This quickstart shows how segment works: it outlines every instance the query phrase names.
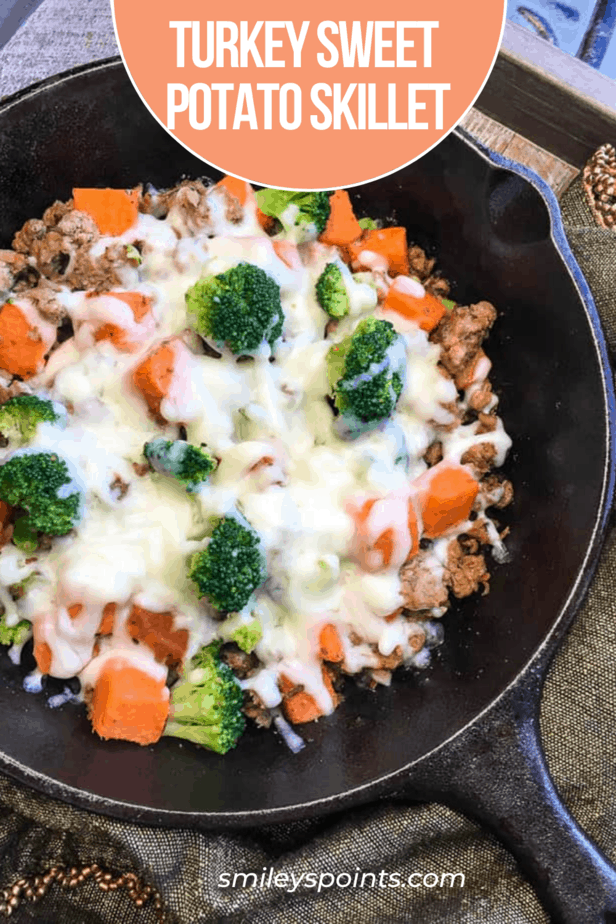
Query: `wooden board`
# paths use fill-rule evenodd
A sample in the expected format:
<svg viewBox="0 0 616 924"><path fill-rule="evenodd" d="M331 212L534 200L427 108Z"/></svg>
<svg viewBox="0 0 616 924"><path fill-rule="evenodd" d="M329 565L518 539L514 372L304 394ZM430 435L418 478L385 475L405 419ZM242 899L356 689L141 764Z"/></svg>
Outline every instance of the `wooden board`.
<svg viewBox="0 0 616 924"><path fill-rule="evenodd" d="M606 140L616 144L616 82L519 26L507 22L502 46L494 69L475 106L477 110L573 167L581 168L591 154Z"/></svg>
<svg viewBox="0 0 616 924"><path fill-rule="evenodd" d="M534 170L547 181L557 195L560 196L578 174L578 169L538 146L506 126L485 115L474 108L465 117L461 123L472 135L492 149L515 161L520 162Z"/></svg>

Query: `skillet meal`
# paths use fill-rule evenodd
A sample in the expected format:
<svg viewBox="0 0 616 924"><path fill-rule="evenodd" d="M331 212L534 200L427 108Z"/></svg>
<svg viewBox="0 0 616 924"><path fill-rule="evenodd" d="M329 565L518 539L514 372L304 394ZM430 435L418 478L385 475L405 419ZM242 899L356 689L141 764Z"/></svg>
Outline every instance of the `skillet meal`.
<svg viewBox="0 0 616 924"><path fill-rule="evenodd" d="M332 713L350 676L370 688L389 684L396 668L425 668L443 636L441 618L452 600L490 589L486 553L505 561L504 532L492 515L512 500L512 485L497 472L510 446L488 378L491 364L481 346L497 316L492 304L457 305L423 249L407 242L405 229L355 217L348 193L259 190L228 176L213 186L189 179L170 191L75 189L69 203L56 202L15 234L13 249L0 252L0 603L0 641L17 664L32 639L36 667L23 682L34 693L58 678L61 688L47 703L84 702L97 735L148 745L169 734L223 753L236 745L248 718L261 726L275 725L293 751L304 745L292 727Z"/></svg>

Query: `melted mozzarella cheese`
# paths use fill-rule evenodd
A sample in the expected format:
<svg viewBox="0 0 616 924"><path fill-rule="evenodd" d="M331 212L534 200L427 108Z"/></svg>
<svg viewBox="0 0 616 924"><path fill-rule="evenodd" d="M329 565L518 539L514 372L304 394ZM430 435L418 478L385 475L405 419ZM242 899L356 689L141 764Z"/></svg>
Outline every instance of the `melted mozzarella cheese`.
<svg viewBox="0 0 616 924"><path fill-rule="evenodd" d="M318 656L318 630L328 621L337 625L348 671L378 667L378 657L400 647L407 662L421 663L409 641L409 622L383 619L403 605L398 570L405 556L395 555L387 570L368 574L353 560L355 526L348 499L361 494L390 499L375 508L368 528L375 537L394 522L399 548L409 550L408 483L426 470L423 454L438 434L445 458L457 461L475 442L493 442L500 465L511 442L500 422L494 432L477 436L474 426L439 432L434 427L455 420L447 404L457 399L455 384L438 371L440 351L416 325L394 314L375 313L393 323L402 335L387 359L403 371L404 390L391 421L353 440L341 439L329 406L326 356L333 340L324 336L328 319L315 298L315 284L328 261L340 265L351 306L332 338L339 342L377 307L377 281L370 271L355 278L333 248L314 242L300 242L290 266L277 254L276 243L260 229L254 208L246 208L241 223L228 222L224 194L214 188L208 192L209 220L199 232L176 206L163 221L145 214L118 240L144 242L141 267L127 269L127 285L151 299L151 314L136 323L128 306L116 298L63 290L58 296L71 316L77 335L53 352L45 372L31 382L71 409L67 427L40 425L31 451L53 450L66 459L85 493L84 514L76 529L26 566L23 555L9 545L0 552L0 583L4 588L36 570L39 576L20 604L20 613L35 623L36 638L50 644L53 674L60 677L80 676L84 687L93 685L105 661L119 653L157 678L167 675L146 645L134 643L125 626L132 602L158 613L171 609L190 632L189 655L216 635L217 627L186 574L189 555L205 545L210 517L240 511L260 535L267 559L268 579L249 602L264 627L256 652L265 667L241 685L255 691L267 707L280 703L279 674L305 687L326 714L334 709ZM186 312L185 293L203 274L221 273L245 260L259 266L279 283L285 320L283 338L271 363L270 350L241 363L225 349L219 359L203 354ZM158 434L177 439L180 424L193 444L204 444L220 459L208 483L191 495L164 475L136 473L145 442ZM155 422L131 382L131 373L158 341L180 336L171 388L160 404L164 425ZM101 323L113 323L126 330L135 352L120 352L109 342L96 342L92 333ZM118 605L113 634L94 643L106 603ZM383 276L382 258L363 251L361 263ZM432 552L433 568L442 572L446 552L442 542ZM17 608L5 591L0 592L9 619L16 619ZM101 239L94 249L100 253L116 239ZM68 612L76 603L82 606L77 616ZM478 370L485 379L490 361Z"/></svg>

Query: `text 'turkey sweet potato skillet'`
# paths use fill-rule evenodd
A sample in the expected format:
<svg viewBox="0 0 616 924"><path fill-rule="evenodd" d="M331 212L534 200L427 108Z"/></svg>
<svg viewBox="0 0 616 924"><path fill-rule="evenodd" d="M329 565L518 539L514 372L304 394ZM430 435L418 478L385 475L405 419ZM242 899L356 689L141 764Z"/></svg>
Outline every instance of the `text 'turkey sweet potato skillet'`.
<svg viewBox="0 0 616 924"><path fill-rule="evenodd" d="M167 738L151 749L95 738L83 711L72 705L50 711L43 696L25 694L18 671L3 654L0 659L0 767L14 777L54 797L128 820L179 826L228 827L251 826L334 811L406 788L413 797L439 799L484 821L515 854L556 921L567 924L616 921L616 873L567 814L547 774L537 730L538 699L549 662L581 602L597 561L613 497L615 399L605 347L592 299L567 247L554 197L537 177L479 148L462 133L456 133L416 163L394 175L351 191L359 215L394 219L408 228L410 240L431 246L460 303L489 298L501 312L488 344L503 420L515 443L506 467L516 489L508 564L495 567L490 596L465 602L445 617L446 640L433 667L418 677L404 674L376 694L349 687L344 703L333 716L303 729L309 745L298 755L291 754L276 735L250 728L236 750L221 757ZM0 247L9 246L14 232L27 218L39 216L55 198L68 199L73 186L131 187L141 181L169 187L183 176L220 176L177 144L144 108L118 59L67 73L11 98L0 109Z"/></svg>

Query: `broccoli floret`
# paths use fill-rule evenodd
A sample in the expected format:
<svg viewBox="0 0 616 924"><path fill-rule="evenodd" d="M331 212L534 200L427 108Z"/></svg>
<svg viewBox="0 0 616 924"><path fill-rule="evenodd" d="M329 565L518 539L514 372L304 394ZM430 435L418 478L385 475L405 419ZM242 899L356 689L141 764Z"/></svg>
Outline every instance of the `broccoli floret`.
<svg viewBox="0 0 616 924"><path fill-rule="evenodd" d="M217 641L202 648L191 661L183 679L172 689L170 718L164 730L164 735L186 739L223 755L236 745L245 728L245 719L242 711L243 693L232 671L220 658L221 643Z"/></svg>
<svg viewBox="0 0 616 924"><path fill-rule="evenodd" d="M39 398L33 395L19 395L10 399L0 407L0 432L13 444L23 445L28 442L34 437L38 424L42 422L57 423L63 422L64 418L61 412L61 406L55 404L49 400Z"/></svg>
<svg viewBox="0 0 616 924"><path fill-rule="evenodd" d="M166 440L160 437L144 444L144 455L154 470L162 474L174 477L189 492L194 492L200 484L204 483L217 466L216 460L207 452L182 440Z"/></svg>
<svg viewBox="0 0 616 924"><path fill-rule="evenodd" d="M359 219L358 223L362 230L375 230L379 228L379 225L377 221L368 217Z"/></svg>
<svg viewBox="0 0 616 924"><path fill-rule="evenodd" d="M284 318L280 298L280 289L276 281L260 268L250 263L243 262L225 272L199 280L185 294L188 313L193 317L195 329L203 338L209 338L219 345L226 345L236 355L254 354L267 342L272 348L281 335Z"/></svg>
<svg viewBox="0 0 616 924"><path fill-rule="evenodd" d="M39 572L33 572L25 578L20 581L8 586L8 590L13 600L16 601L20 600L28 593L29 589L41 579L41 576Z"/></svg>
<svg viewBox="0 0 616 924"><path fill-rule="evenodd" d="M10 505L23 509L27 515L22 525L25 536L26 527L33 533L41 532L54 536L66 535L80 519L82 495L71 477L66 462L54 453L20 450L12 455L0 468L0 500Z"/></svg>
<svg viewBox="0 0 616 924"><path fill-rule="evenodd" d="M12 538L13 544L22 551L28 553L35 551L38 546L38 537L37 530L31 528L28 515L18 518L14 524Z"/></svg>
<svg viewBox="0 0 616 924"><path fill-rule="evenodd" d="M25 620L21 620L15 625L8 625L6 621L6 616L4 613L0 618L0 644L9 646L16 645L22 645L30 637L32 629L31 623Z"/></svg>
<svg viewBox="0 0 616 924"><path fill-rule="evenodd" d="M360 322L353 334L340 343L333 345L327 356L329 380L333 390L335 404L351 433L358 433L374 427L393 413L403 388L406 365L406 359L403 341L390 322L369 317Z"/></svg>
<svg viewBox="0 0 616 924"><path fill-rule="evenodd" d="M287 229L298 225L309 232L312 228L316 234L320 234L325 228L330 212L330 206L329 197L331 193L327 191L292 191L273 188L266 188L256 192L257 205L264 214L278 219Z"/></svg>
<svg viewBox="0 0 616 924"><path fill-rule="evenodd" d="M348 314L350 305L342 271L337 264L332 262L327 264L316 284L316 297L319 304L332 318L339 319Z"/></svg>
<svg viewBox="0 0 616 924"><path fill-rule="evenodd" d="M251 527L235 518L227 516L217 520L208 546L192 556L188 575L195 583L201 596L207 596L213 606L224 612L238 612L247 604L254 590L264 582L266 576L264 558L259 537Z"/></svg>
<svg viewBox="0 0 616 924"><path fill-rule="evenodd" d="M263 635L262 625L256 617L251 622L240 625L230 634L230 640L236 643L240 649L247 653L251 653L260 641Z"/></svg>

